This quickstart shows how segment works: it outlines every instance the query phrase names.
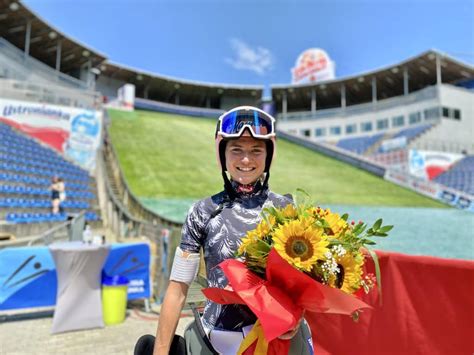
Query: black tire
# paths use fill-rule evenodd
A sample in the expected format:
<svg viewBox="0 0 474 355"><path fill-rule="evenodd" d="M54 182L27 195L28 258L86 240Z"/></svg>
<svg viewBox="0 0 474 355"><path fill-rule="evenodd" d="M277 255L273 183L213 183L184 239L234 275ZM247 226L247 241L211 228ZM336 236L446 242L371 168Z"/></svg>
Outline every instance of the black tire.
<svg viewBox="0 0 474 355"><path fill-rule="evenodd" d="M140 337L137 342L134 349L134 355L153 355L154 345L155 341L155 337L151 335L147 334ZM186 347L184 338L178 335L175 335L171 344L169 354L172 355L186 355Z"/></svg>

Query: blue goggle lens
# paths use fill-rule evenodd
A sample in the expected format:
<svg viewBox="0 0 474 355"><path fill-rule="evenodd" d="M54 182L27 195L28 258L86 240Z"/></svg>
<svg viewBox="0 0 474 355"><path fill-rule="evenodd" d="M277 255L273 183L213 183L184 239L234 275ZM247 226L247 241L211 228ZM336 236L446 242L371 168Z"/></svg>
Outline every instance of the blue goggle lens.
<svg viewBox="0 0 474 355"><path fill-rule="evenodd" d="M235 111L228 114L222 118L221 128L221 132L225 134L239 134L244 126L249 126L255 136L264 136L269 134L274 133L272 119L264 114L257 111L245 110L241 110L239 111Z"/></svg>

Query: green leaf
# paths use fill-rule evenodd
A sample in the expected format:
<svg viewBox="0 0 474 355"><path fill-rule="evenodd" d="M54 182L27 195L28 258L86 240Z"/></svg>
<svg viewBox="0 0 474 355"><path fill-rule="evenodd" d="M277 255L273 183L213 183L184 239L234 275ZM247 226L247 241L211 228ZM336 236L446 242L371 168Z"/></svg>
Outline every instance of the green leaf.
<svg viewBox="0 0 474 355"><path fill-rule="evenodd" d="M386 233L375 232L377 233L373 234L373 236L380 237L386 237L389 235Z"/></svg>
<svg viewBox="0 0 474 355"><path fill-rule="evenodd" d="M325 228L329 228L330 226L326 221L325 219L321 219L320 222L322 227Z"/></svg>
<svg viewBox="0 0 474 355"><path fill-rule="evenodd" d="M375 242L368 239L362 239L362 243L366 245L373 245L377 244Z"/></svg>
<svg viewBox="0 0 474 355"><path fill-rule="evenodd" d="M383 221L382 219L378 219L374 224L372 228L375 230L378 230L381 226Z"/></svg>
<svg viewBox="0 0 474 355"><path fill-rule="evenodd" d="M379 305L382 306L382 290L381 275L379 262L377 254L373 251L369 249L367 249L368 252L374 262L376 277L379 294Z"/></svg>
<svg viewBox="0 0 474 355"><path fill-rule="evenodd" d="M393 229L394 226L392 225L386 225L388 226L383 226L383 227L379 229L379 232L385 233L388 232Z"/></svg>
<svg viewBox="0 0 474 355"><path fill-rule="evenodd" d="M349 216L346 212L345 214L342 215L341 218L342 219L347 222L347 220Z"/></svg>
<svg viewBox="0 0 474 355"><path fill-rule="evenodd" d="M295 193L293 195L294 198L293 198L295 206L302 206L306 205L311 198L311 197L306 191L301 188L297 188L295 191Z"/></svg>
<svg viewBox="0 0 474 355"><path fill-rule="evenodd" d="M367 225L362 223L363 224L357 224L355 228L353 230L353 234L357 235L357 236L364 232L365 228L366 230Z"/></svg>

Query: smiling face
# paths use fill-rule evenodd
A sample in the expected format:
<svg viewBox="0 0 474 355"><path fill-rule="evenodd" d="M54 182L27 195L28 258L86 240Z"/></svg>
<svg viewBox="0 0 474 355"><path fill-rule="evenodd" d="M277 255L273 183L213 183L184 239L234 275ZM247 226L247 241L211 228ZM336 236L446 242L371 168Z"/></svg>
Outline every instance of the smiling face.
<svg viewBox="0 0 474 355"><path fill-rule="evenodd" d="M266 145L264 141L255 139L253 137L244 134L243 136L235 140L231 140L227 143L225 151L226 165L227 170L230 174L233 180L241 184L245 185L253 183L262 175L265 169L266 153Z"/></svg>

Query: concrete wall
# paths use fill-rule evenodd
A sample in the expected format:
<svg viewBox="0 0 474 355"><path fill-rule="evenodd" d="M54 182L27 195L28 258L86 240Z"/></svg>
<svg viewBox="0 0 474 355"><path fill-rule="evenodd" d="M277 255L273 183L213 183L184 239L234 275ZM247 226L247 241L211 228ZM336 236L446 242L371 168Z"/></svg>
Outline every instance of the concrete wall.
<svg viewBox="0 0 474 355"><path fill-rule="evenodd" d="M126 84L126 82L108 77L105 75L101 75L96 82L96 90L102 93L102 95L113 97L117 97L117 90L122 86Z"/></svg>

